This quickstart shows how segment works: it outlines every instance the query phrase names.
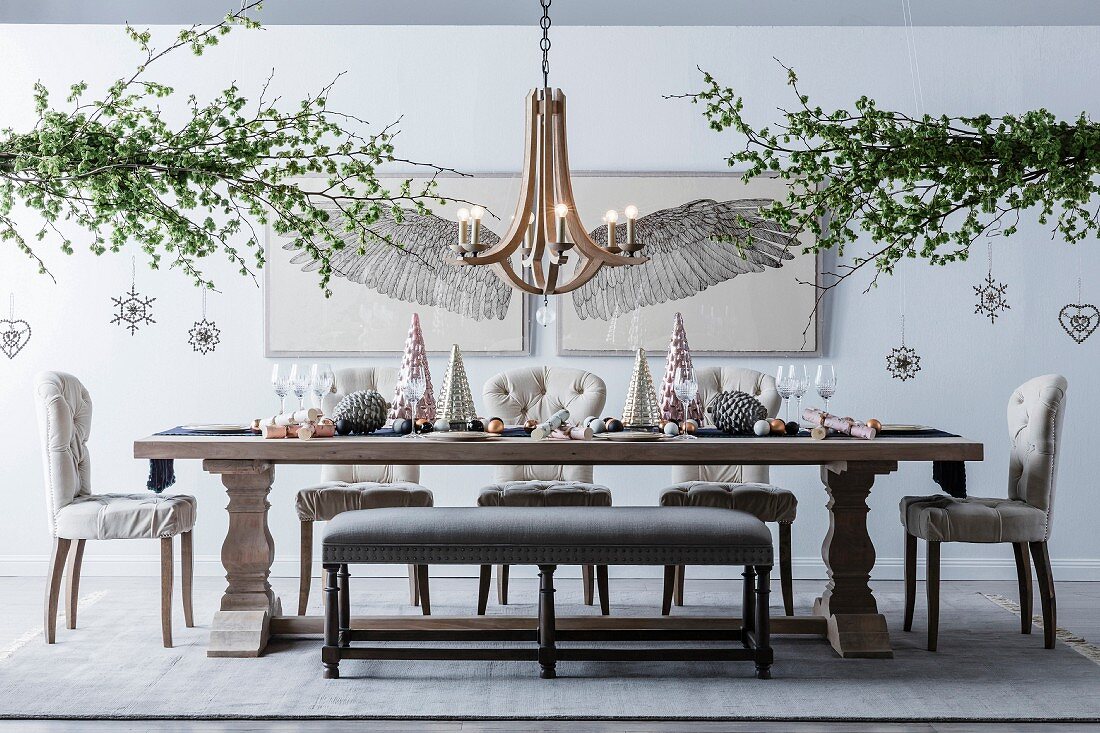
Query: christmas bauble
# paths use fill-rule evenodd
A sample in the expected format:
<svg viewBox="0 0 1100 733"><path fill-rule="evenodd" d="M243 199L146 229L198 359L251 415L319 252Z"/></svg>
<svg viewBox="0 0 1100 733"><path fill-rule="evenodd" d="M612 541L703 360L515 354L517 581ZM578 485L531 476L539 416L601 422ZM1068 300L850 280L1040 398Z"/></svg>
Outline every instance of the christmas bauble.
<svg viewBox="0 0 1100 733"><path fill-rule="evenodd" d="M758 436L766 436L770 434L771 426L768 420L760 419L753 424L753 432Z"/></svg>
<svg viewBox="0 0 1100 733"><path fill-rule="evenodd" d="M504 431L505 426L503 421L499 418L493 417L486 423L485 430L486 432L499 435Z"/></svg>
<svg viewBox="0 0 1100 733"><path fill-rule="evenodd" d="M351 434L352 429L352 425L349 420L341 418L334 421L336 433L343 436Z"/></svg>
<svg viewBox="0 0 1100 733"><path fill-rule="evenodd" d="M434 431L445 432L450 430L450 423L446 420L440 419L435 421L433 425Z"/></svg>
<svg viewBox="0 0 1100 733"><path fill-rule="evenodd" d="M883 427L881 422L878 419L872 418L867 421L867 425L872 428L877 432L882 431Z"/></svg>
<svg viewBox="0 0 1100 733"><path fill-rule="evenodd" d="M606 432L606 426L604 422L597 417L585 426L592 430L593 434L600 434Z"/></svg>
<svg viewBox="0 0 1100 733"><path fill-rule="evenodd" d="M622 421L614 418L608 418L605 424L607 432L622 432L624 428Z"/></svg>
<svg viewBox="0 0 1100 733"><path fill-rule="evenodd" d="M534 419L528 419L524 424L524 430L529 434L539 425L538 421Z"/></svg>
<svg viewBox="0 0 1100 733"><path fill-rule="evenodd" d="M787 435L793 436L799 434L800 428L799 423L795 421L791 421L786 423L785 429Z"/></svg>
<svg viewBox="0 0 1100 733"><path fill-rule="evenodd" d="M769 421L771 434L783 435L786 431L785 424L781 419L776 418Z"/></svg>
<svg viewBox="0 0 1100 733"><path fill-rule="evenodd" d="M663 429L664 434L668 436L675 436L679 435L680 431L678 425L673 421L667 421L664 426Z"/></svg>
<svg viewBox="0 0 1100 733"><path fill-rule="evenodd" d="M411 419L397 418L392 421L391 427L394 432L400 435L407 435L413 432L413 422Z"/></svg>
<svg viewBox="0 0 1100 733"><path fill-rule="evenodd" d="M466 423L466 430L474 432L485 432L485 423L481 420L476 418Z"/></svg>
<svg viewBox="0 0 1100 733"><path fill-rule="evenodd" d="M683 422L680 427L681 431L687 434L694 434L698 428L698 422L690 419Z"/></svg>

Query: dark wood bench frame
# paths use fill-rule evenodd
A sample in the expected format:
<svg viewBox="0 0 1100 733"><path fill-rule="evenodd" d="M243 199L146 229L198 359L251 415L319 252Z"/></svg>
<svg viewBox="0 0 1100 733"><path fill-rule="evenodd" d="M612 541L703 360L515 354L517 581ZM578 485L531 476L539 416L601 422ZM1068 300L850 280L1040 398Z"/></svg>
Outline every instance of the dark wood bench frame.
<svg viewBox="0 0 1100 733"><path fill-rule="evenodd" d="M324 646L322 650L323 678L338 679L341 659L408 660L476 660L539 661L541 678L555 678L557 661L754 661L758 679L769 679L773 658L769 602L771 565L747 565L744 570L742 621L725 625L694 626L685 619L617 619L613 617L563 619L560 625L555 613L553 576L557 565L539 565L540 588L537 625L525 627L522 623L493 624L497 619L474 619L452 628L388 629L353 629L350 605L350 572L347 564L325 563L325 609ZM603 642L740 642L740 646L693 646L623 649L592 647L558 647L558 642ZM447 647L351 646L353 642L534 642L535 648ZM675 566L665 566L666 589L672 587L669 575L675 573Z"/></svg>

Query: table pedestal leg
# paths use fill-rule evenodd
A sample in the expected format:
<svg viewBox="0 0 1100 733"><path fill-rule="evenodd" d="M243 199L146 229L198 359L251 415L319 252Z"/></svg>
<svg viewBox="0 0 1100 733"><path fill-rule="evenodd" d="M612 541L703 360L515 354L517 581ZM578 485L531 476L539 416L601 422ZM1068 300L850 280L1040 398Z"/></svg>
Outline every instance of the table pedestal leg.
<svg viewBox="0 0 1100 733"><path fill-rule="evenodd" d="M875 552L867 527L868 506L866 502L876 475L890 473L898 468L895 462L850 462L821 467L821 475L829 496L830 527L821 548L829 579L824 592L814 603L814 613L827 619L828 638L833 647L843 658L893 658L885 617L878 613L877 605L869 584L869 577L875 561Z"/></svg>
<svg viewBox="0 0 1100 733"><path fill-rule="evenodd" d="M226 574L227 586L212 624L210 641L207 653L208 657L255 657L261 654L269 638L271 616L281 615L281 604L269 584L269 575L274 557L274 540L268 527L269 493L273 479L273 468L269 463L245 460L205 460L203 466L206 471L220 475L228 496L229 524L221 555Z"/></svg>

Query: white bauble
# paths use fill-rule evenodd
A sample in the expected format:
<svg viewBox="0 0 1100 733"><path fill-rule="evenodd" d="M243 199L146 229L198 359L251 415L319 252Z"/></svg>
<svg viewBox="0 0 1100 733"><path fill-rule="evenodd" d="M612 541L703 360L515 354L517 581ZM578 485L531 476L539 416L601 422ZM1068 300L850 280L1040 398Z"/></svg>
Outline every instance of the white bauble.
<svg viewBox="0 0 1100 733"><path fill-rule="evenodd" d="M602 419L596 418L590 423L586 426L592 430L593 434L598 434L606 432L606 424Z"/></svg>
<svg viewBox="0 0 1100 733"><path fill-rule="evenodd" d="M446 432L450 430L450 424L448 421L440 419L435 421L433 425L435 431L440 432Z"/></svg>
<svg viewBox="0 0 1100 733"><path fill-rule="evenodd" d="M769 435L771 430L769 421L761 419L755 422L752 429L757 436L765 436Z"/></svg>
<svg viewBox="0 0 1100 733"><path fill-rule="evenodd" d="M664 434L668 436L677 436L680 431L678 425L674 422L670 421L665 424L663 430Z"/></svg>

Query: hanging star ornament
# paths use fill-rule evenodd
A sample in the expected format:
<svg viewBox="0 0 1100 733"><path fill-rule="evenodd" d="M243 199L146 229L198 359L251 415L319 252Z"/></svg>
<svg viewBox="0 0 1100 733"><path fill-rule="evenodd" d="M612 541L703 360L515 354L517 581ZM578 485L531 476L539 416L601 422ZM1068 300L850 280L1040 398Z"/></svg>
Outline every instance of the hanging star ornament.
<svg viewBox="0 0 1100 733"><path fill-rule="evenodd" d="M220 330L214 322L208 320L204 317L201 321L195 322L189 333L189 343L192 347L194 351L204 355L214 351L220 342Z"/></svg>
<svg viewBox="0 0 1100 733"><path fill-rule="evenodd" d="M112 298L116 311L111 323L120 325L125 329L129 329L132 336L136 333L141 326L157 323L152 317L152 304L157 298L143 296L136 291L136 286L133 282L130 290L122 296Z"/></svg>
<svg viewBox="0 0 1100 733"><path fill-rule="evenodd" d="M914 378L921 369L920 363L921 358L914 349L906 346L902 343L899 347L893 348L890 353L886 356L887 370L893 378L904 381Z"/></svg>

